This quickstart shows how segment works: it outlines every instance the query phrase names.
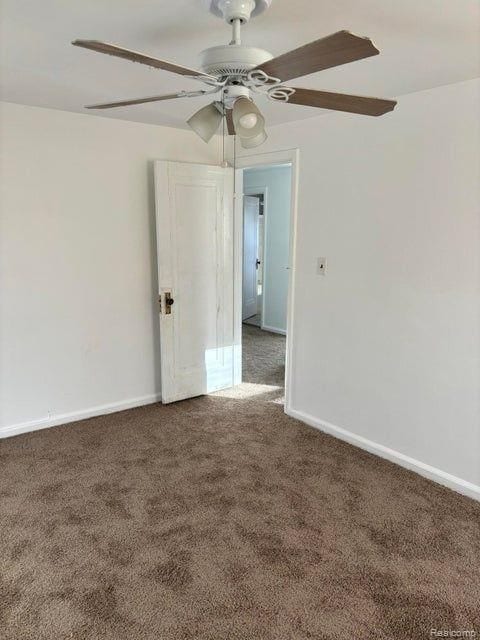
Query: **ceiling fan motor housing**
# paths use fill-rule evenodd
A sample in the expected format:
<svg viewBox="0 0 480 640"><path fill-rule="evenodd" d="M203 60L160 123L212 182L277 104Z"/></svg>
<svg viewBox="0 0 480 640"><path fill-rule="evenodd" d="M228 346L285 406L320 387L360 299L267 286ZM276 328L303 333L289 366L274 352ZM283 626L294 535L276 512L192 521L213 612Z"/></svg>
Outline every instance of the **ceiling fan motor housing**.
<svg viewBox="0 0 480 640"><path fill-rule="evenodd" d="M244 76L252 69L272 59L273 56L269 52L259 48L242 45L232 44L234 45L222 45L209 48L201 52L200 56L202 69L210 75L217 76Z"/></svg>

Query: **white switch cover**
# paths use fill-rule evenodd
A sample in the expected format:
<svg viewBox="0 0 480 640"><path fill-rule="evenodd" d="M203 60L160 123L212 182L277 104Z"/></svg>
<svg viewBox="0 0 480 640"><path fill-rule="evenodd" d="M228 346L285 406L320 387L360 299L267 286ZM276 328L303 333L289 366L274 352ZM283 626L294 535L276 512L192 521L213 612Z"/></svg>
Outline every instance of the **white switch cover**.
<svg viewBox="0 0 480 640"><path fill-rule="evenodd" d="M317 275L325 275L326 269L326 258L324 257L318 257L317 260Z"/></svg>

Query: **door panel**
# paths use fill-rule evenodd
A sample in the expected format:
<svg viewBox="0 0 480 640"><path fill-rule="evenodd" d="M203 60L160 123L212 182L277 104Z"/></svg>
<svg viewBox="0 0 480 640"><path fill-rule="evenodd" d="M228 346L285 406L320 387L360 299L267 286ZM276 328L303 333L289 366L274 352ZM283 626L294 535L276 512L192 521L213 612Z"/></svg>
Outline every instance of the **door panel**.
<svg viewBox="0 0 480 640"><path fill-rule="evenodd" d="M244 196L243 235L243 278L242 293L242 320L257 314L257 269L258 247L258 232L259 202L258 198L251 196Z"/></svg>
<svg viewBox="0 0 480 640"><path fill-rule="evenodd" d="M159 285L161 302L160 325L162 402L167 403L233 386L234 347L233 342L233 237L232 233L233 171L214 166L158 161L155 166L157 240ZM171 292L174 301L170 314L165 313L164 292Z"/></svg>
<svg viewBox="0 0 480 640"><path fill-rule="evenodd" d="M257 313L262 310L264 285L264 257L265 235L265 215L259 215L258 222L258 260L259 262L257 272ZM263 317L262 322L263 324Z"/></svg>

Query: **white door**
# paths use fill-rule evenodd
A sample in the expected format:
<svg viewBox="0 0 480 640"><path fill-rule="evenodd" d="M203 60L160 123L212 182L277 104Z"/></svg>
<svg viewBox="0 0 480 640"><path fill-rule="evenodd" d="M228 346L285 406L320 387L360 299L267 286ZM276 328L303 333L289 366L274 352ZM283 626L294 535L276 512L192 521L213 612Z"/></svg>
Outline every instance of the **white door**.
<svg viewBox="0 0 480 640"><path fill-rule="evenodd" d="M258 233L259 201L257 197L249 196L244 196L243 233L243 274L242 297L242 320L257 314L257 285Z"/></svg>
<svg viewBox="0 0 480 640"><path fill-rule="evenodd" d="M211 392L232 386L234 382L234 359L239 350L234 348L233 339L234 316L233 311L233 170L214 166L163 161L156 161L155 166L156 217L160 315L161 376L162 402L167 403Z"/></svg>

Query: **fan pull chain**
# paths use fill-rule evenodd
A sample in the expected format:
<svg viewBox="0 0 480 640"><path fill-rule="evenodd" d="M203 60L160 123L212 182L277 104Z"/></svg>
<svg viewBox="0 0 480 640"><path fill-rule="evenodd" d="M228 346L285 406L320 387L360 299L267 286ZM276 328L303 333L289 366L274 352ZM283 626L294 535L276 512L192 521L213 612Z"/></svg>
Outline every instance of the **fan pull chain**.
<svg viewBox="0 0 480 640"><path fill-rule="evenodd" d="M234 198L236 198L236 139L237 137L235 133L233 136L233 188Z"/></svg>
<svg viewBox="0 0 480 640"><path fill-rule="evenodd" d="M228 165L227 161L226 163L225 152L225 131L226 117L225 104L225 100L223 92L222 93L222 110L223 114L222 123L222 159L221 166L225 169Z"/></svg>

